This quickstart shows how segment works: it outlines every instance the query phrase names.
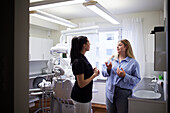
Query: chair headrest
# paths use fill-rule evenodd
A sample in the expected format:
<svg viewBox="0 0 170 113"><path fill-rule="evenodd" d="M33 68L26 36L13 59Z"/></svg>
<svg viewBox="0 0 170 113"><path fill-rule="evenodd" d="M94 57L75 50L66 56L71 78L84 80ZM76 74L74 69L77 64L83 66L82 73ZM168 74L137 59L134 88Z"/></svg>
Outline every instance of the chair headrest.
<svg viewBox="0 0 170 113"><path fill-rule="evenodd" d="M45 77L36 77L33 81L33 88L40 88L38 84L42 82L44 80L46 80Z"/></svg>

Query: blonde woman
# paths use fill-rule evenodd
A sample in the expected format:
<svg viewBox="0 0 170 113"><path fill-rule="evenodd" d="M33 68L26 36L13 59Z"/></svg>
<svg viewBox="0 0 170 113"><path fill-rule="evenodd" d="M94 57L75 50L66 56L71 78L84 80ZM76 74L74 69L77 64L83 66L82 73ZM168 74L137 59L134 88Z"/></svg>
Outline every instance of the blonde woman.
<svg viewBox="0 0 170 113"><path fill-rule="evenodd" d="M125 39L118 41L117 50L118 54L117 55L113 55L103 66L102 73L104 77L108 77L107 81L106 82L106 99L107 113L128 113L128 97L132 94L132 90L141 79L140 77L139 66L138 62L135 59L130 42L126 39Z"/></svg>

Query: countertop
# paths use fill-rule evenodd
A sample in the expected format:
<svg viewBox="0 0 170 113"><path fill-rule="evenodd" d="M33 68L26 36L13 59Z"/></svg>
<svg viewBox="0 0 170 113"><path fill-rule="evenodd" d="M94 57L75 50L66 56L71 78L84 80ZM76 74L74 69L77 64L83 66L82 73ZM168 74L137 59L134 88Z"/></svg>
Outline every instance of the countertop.
<svg viewBox="0 0 170 113"><path fill-rule="evenodd" d="M143 78L133 90L133 92L137 91L138 90L149 90L154 91L154 90L153 86L155 85L149 85L154 83L150 82L154 79L150 78ZM145 101L149 101L152 102L150 101L157 102L164 102L162 103L166 102L164 100L164 96L163 87L162 86L158 84L159 93L161 93L161 97L158 99L146 99L134 97L133 94L130 96L129 96L128 100L136 100Z"/></svg>
<svg viewBox="0 0 170 113"><path fill-rule="evenodd" d="M37 77L43 77L50 76L54 76L55 73L50 73L42 74L44 73L39 73L37 74L31 74L29 75L29 79L33 79Z"/></svg>

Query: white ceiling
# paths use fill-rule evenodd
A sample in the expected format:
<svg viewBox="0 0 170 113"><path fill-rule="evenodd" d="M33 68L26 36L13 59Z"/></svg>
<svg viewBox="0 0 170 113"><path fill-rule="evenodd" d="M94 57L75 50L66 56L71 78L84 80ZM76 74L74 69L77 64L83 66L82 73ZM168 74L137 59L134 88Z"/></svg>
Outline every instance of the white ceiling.
<svg viewBox="0 0 170 113"><path fill-rule="evenodd" d="M163 10L164 0L94 0L96 1L109 11L114 15L124 14L131 13L135 13L149 11L158 11ZM62 18L69 19L81 18L88 17L92 17L99 16L81 4L75 4L73 5L65 6L49 8L47 9L42 9L40 10L57 16L58 16ZM29 2L33 2L36 0L32 0Z"/></svg>

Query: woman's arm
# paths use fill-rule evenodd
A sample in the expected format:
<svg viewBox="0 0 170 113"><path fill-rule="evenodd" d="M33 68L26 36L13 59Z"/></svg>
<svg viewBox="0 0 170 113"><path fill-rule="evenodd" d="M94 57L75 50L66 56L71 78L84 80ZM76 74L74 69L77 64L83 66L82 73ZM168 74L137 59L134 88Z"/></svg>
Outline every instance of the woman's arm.
<svg viewBox="0 0 170 113"><path fill-rule="evenodd" d="M135 66L133 67L135 68L132 68L133 71L132 75L126 73L124 78L124 82L135 85L141 80L140 74L139 65L137 62Z"/></svg>
<svg viewBox="0 0 170 113"><path fill-rule="evenodd" d="M89 84L95 77L99 75L99 71L96 67L94 70L94 74L89 78L84 80L84 74L75 75L77 76L77 81L80 88L82 88Z"/></svg>
<svg viewBox="0 0 170 113"><path fill-rule="evenodd" d="M134 75L130 75L126 73L125 77L124 78L124 82L135 85L141 80L140 76L138 72L135 72Z"/></svg>

